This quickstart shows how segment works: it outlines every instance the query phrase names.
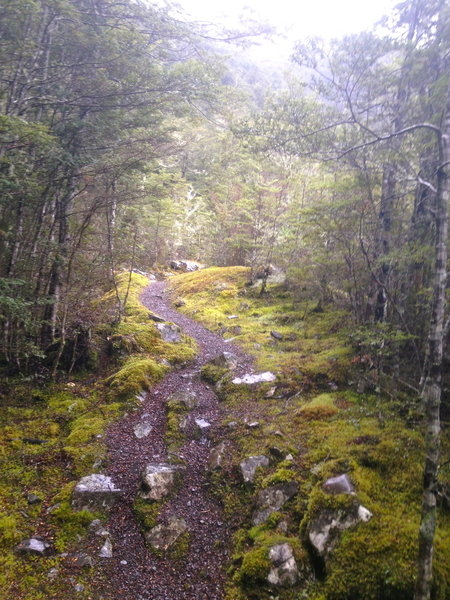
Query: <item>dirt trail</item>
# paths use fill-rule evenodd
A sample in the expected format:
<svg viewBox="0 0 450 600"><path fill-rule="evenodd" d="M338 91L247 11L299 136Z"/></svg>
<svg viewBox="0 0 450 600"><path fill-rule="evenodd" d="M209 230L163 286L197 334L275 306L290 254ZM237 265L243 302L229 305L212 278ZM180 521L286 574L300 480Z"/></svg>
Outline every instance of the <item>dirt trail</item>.
<svg viewBox="0 0 450 600"><path fill-rule="evenodd" d="M144 291L141 300L151 310L160 316L179 325L185 333L196 339L201 351L195 361L182 369L172 372L147 394L141 410L132 413L110 428L107 439L109 454L108 473L125 493L112 511L109 525L113 546L113 559L103 559L106 588L98 597L111 600L220 600L223 596L224 571L227 563L230 535L224 522L220 505L208 494L206 469L212 443L206 440L188 440L177 454L185 461L186 468L181 489L165 504L161 514L162 521L170 515L185 518L190 532L190 544L187 556L178 561L157 558L145 545L132 510L143 468L147 463L171 461L164 443L166 419L165 402L175 390L191 390L198 396L198 406L192 411L195 418L204 418L216 428L220 420L220 411L217 398L212 389L198 378L201 366L224 351L232 351L239 359L238 373L248 372L251 361L242 351L170 307L169 299L163 282L154 282ZM153 428L148 437L137 439L132 428L143 419L151 422Z"/></svg>

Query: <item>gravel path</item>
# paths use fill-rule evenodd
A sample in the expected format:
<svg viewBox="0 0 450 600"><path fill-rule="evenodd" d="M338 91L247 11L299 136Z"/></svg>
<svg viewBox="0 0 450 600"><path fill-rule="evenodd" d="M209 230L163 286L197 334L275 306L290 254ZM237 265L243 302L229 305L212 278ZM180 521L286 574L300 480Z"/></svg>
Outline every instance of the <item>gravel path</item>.
<svg viewBox="0 0 450 600"><path fill-rule="evenodd" d="M223 520L221 508L208 492L206 466L211 448L208 440L188 440L177 454L185 461L186 468L181 489L164 505L160 520L164 521L170 515L185 518L189 529L190 547L186 557L178 561L160 559L147 549L132 510L142 470L146 463L171 461L164 443L166 417L165 404L168 397L176 390L192 391L197 395L198 405L192 412L195 418L204 418L214 426L220 423L220 408L213 390L199 378L200 367L224 351L231 351L239 358L238 375L251 370L251 358L207 329L171 308L164 282L154 282L144 291L141 300L151 310L160 316L179 325L185 333L196 339L200 350L195 362L182 369L172 372L147 394L140 410L130 414L110 428L108 433L109 463L108 473L125 493L112 511L109 526L115 555L110 559L103 559L106 586L98 597L110 600L217 600L223 599L223 584L228 557L230 532ZM149 421L154 426L148 437L138 440L133 433L134 426L142 420Z"/></svg>

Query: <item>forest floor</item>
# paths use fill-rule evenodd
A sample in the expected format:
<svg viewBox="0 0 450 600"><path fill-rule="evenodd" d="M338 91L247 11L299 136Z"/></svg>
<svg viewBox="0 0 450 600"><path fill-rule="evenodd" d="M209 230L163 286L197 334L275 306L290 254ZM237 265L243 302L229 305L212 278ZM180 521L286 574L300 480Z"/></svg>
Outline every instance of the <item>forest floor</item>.
<svg viewBox="0 0 450 600"><path fill-rule="evenodd" d="M159 316L181 327L183 332L196 340L200 350L194 362L169 374L146 394L140 410L127 415L109 429L107 438L109 467L108 474L125 493L112 510L108 525L113 544L113 558L104 562L106 588L99 597L114 597L125 600L218 600L223 597L224 569L228 561L230 541L220 506L208 491L207 466L212 444L208 439L188 439L175 455L171 455L165 443L167 400L175 391L187 391L196 394L198 403L192 414L193 418L204 419L214 428L220 422L218 398L210 386L200 379L200 368L225 351L232 351L239 361L236 374L248 373L251 361L249 356L200 324L171 308L165 282L153 282L140 297L144 305ZM132 507L139 487L141 473L146 464L173 462L174 458L185 466L182 483L175 495L166 501L157 522L165 522L172 516L185 519L189 533L189 543L187 553L177 560L158 557L146 546ZM133 433L134 427L144 418L152 424L153 429L147 437L139 439Z"/></svg>

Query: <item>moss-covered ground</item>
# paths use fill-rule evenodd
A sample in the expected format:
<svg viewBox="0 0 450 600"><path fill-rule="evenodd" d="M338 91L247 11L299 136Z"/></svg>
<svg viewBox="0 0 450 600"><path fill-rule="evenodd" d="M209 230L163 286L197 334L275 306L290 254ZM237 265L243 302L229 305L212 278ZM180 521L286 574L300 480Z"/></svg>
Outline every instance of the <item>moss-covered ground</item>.
<svg viewBox="0 0 450 600"><path fill-rule="evenodd" d="M223 424L216 441L227 438L230 450L226 469L212 475L212 488L223 503L228 522L234 529L234 553L230 567L227 600L245 600L255 598L330 600L405 600L413 596L424 455L422 417L415 398L399 393L385 397L379 393L357 394L358 360L350 342L352 325L346 313L331 306L318 307L314 302L295 302L289 291L281 286L268 286L268 293L260 297L258 287L247 286L247 269L240 267L208 269L171 278L170 284L174 298L184 300L182 310L241 346L255 357L257 369L271 369L277 376L276 382L255 388L233 384L223 370L211 365L203 367L202 376L216 386L222 402ZM347 472L355 487L358 501L373 513L372 519L346 530L326 562L315 556L307 542L307 526L321 510L356 501L353 496L331 496L323 492L322 485L327 478ZM267 586L268 548L279 541L290 541L302 574L298 587L287 590L272 590ZM439 509L435 548L433 599L444 600L450 597L450 513L442 505ZM256 492L270 485L289 480L299 482L299 493L259 527L252 527L251 518ZM270 467L258 470L253 487L243 486L237 466L245 457L263 454L270 458ZM449 451L448 432L443 432L443 455ZM449 476L448 466L441 471L443 480ZM413 413L414 420L404 418Z"/></svg>
<svg viewBox="0 0 450 600"><path fill-rule="evenodd" d="M139 301L140 294L148 284L148 278L132 273L125 313L119 324L110 324L115 316L115 292L109 292L99 300L96 310L103 312L103 322L97 334L97 344L101 351L101 376L90 373L79 374L58 382L37 384L26 380L4 378L0 390L0 472L0 600L39 600L63 600L71 598L91 598L94 570L89 567L74 569L63 555L77 549L92 519L105 516L84 511L73 512L70 501L72 489L79 477L95 472L103 472L106 466L105 431L109 424L140 403L136 396L162 378L172 366L191 360L197 352L192 339L184 338L180 344L169 344L162 341L146 308ZM48 557L18 557L13 548L23 539L39 534L53 543L56 553ZM119 294L124 298L128 285L128 274L118 277Z"/></svg>

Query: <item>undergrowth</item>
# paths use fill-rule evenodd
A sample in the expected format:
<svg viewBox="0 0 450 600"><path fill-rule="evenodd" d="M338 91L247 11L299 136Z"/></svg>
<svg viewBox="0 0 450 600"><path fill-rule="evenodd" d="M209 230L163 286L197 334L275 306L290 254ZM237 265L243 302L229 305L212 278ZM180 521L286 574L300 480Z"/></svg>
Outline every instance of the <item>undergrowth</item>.
<svg viewBox="0 0 450 600"><path fill-rule="evenodd" d="M278 377L275 383L257 388L232 384L231 377L211 364L202 369L203 377L215 386L222 401L223 424L218 441L226 436L231 448L227 467L211 476L212 485L223 504L230 526L239 528L234 537L234 553L230 566L226 600L244 600L258 598L329 600L405 600L413 596L424 455L423 433L419 420L413 427L403 417L416 406L416 399L399 394L395 401L379 394L356 393L357 365L350 340L351 326L348 315L332 306L322 306L319 312L314 302L295 302L290 292L281 286L268 286L268 293L260 297L259 286L246 286L248 270L242 267L208 269L171 278L170 284L174 297L184 301L183 310L226 338L231 338L254 356L259 370L271 369ZM308 524L324 510L341 510L355 502L363 504L374 515L369 522L356 525L344 531L326 561L314 554L308 540ZM269 567L268 550L278 540L288 541L294 549L300 572L300 584L293 590L271 589L267 581ZM439 514L435 545L433 600L443 600L450 595L450 515L443 507ZM259 527L252 527L251 519L256 495L263 489L293 479L299 483L299 493ZM244 458L261 454L270 458L270 466L257 474L251 489L243 485L238 465ZM347 473L356 489L356 497L323 493L322 486L326 478ZM443 435L444 454L449 446L448 436Z"/></svg>
<svg viewBox="0 0 450 600"><path fill-rule="evenodd" d="M66 562L63 554L75 550L93 519L106 516L85 511L73 511L71 505L71 494L76 481L82 476L95 472L104 472L107 458L104 440L107 427L125 412L139 405L139 394L161 379L172 366L193 359L196 353L196 344L185 336L179 344L164 343L149 316L149 311L138 300L149 279L133 272L125 314L119 324L101 323L98 337L108 335L108 356L106 377L93 379L92 374L73 375L71 381L37 386L16 380L7 382L1 387L0 424L0 456L2 477L0 483L0 599L39 600L58 600L75 597L82 599L92 598L91 575L89 569L74 572ZM23 538L40 535L53 543L55 553L48 557L19 557L14 552L15 547ZM105 318L114 318L115 292L109 292L98 301ZM128 283L128 274L118 277L118 289L123 299ZM55 579L47 577L51 569L57 569ZM75 592L74 586L78 584L83 587ZM29 498L38 498L32 504Z"/></svg>

